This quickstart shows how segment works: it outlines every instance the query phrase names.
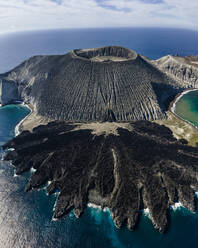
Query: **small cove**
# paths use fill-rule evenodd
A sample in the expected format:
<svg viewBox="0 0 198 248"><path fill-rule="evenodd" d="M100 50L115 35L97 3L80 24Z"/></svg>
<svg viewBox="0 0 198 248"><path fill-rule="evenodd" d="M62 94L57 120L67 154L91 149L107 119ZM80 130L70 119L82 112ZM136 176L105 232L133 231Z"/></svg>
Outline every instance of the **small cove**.
<svg viewBox="0 0 198 248"><path fill-rule="evenodd" d="M193 90L188 92L181 97L179 99L175 104L175 106L174 113L180 117L181 118L190 123L194 126L198 128L198 90Z"/></svg>

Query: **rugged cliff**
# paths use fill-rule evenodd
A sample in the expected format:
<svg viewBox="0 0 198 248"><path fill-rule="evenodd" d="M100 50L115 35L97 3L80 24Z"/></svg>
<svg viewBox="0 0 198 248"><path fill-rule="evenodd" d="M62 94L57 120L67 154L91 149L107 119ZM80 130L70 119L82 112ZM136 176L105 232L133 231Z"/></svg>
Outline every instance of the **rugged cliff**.
<svg viewBox="0 0 198 248"><path fill-rule="evenodd" d="M12 80L7 80L3 78L4 79L0 79L0 90L1 100L1 104L3 105L7 104L12 103L20 99L20 96L18 92L18 86L16 82Z"/></svg>
<svg viewBox="0 0 198 248"><path fill-rule="evenodd" d="M198 56L188 56L184 57L174 56L169 55L158 59L160 60L153 61L153 64L157 66L157 68L164 72L169 76L178 81L186 88L190 87L197 88L198 86Z"/></svg>
<svg viewBox="0 0 198 248"><path fill-rule="evenodd" d="M37 56L31 58L13 70L0 76L0 82L3 88L8 88L11 84L6 82L12 82L13 89L11 94L6 90L2 91L1 100L3 104L9 103L12 97L14 101L17 94L19 99L32 104L36 113L41 116L56 120L83 121L94 121L103 120L107 113L111 112L116 120L122 121L141 120L148 120L161 119L165 117L166 103L170 98L185 88L185 85L180 84L176 81L166 75L141 56L130 50L122 47L111 46L96 49L76 50L64 55L50 56Z"/></svg>

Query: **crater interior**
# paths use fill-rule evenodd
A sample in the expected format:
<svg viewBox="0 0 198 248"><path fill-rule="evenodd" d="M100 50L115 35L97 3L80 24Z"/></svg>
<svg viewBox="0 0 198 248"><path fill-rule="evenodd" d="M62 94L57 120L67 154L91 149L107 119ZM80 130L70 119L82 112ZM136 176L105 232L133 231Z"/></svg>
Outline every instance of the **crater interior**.
<svg viewBox="0 0 198 248"><path fill-rule="evenodd" d="M112 62L110 61L116 62L123 61L132 60L136 59L137 55L135 52L130 50L123 47L115 46L108 46L106 47L97 48L89 49L78 49L73 51L74 55L78 57L96 62Z"/></svg>

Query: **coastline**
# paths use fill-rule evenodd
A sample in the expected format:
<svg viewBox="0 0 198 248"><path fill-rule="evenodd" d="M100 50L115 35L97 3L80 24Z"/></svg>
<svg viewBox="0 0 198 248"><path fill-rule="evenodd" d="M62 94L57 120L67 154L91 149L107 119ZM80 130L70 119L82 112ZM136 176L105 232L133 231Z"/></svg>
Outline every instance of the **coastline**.
<svg viewBox="0 0 198 248"><path fill-rule="evenodd" d="M176 103L186 94L192 91L198 91L198 88L190 88L192 89L187 89L177 95L176 95L175 99L171 102L169 107L168 110L175 116L186 123L193 127L194 131L195 129L197 133L198 131L198 127L194 125L194 124L189 121L184 119L175 113Z"/></svg>
<svg viewBox="0 0 198 248"><path fill-rule="evenodd" d="M32 108L30 104L26 104L22 103L21 105L25 106L26 107L30 110L30 113L16 125L15 130L15 136L18 136L23 130L22 125L25 120L33 113L33 106Z"/></svg>
<svg viewBox="0 0 198 248"><path fill-rule="evenodd" d="M109 208L107 207L103 207L100 205L98 205L94 203L89 202L87 205L87 207L99 210L105 212L109 212L111 216L111 212Z"/></svg>
<svg viewBox="0 0 198 248"><path fill-rule="evenodd" d="M38 115L34 108L35 107L31 104L27 104L23 103L21 104L23 105L29 109L30 109L30 113L22 120L19 122L15 128L15 136L19 135L23 130L27 130L31 132L33 129L34 128L40 125L45 125L49 123L50 121L54 121L52 119L48 119L44 117Z"/></svg>
<svg viewBox="0 0 198 248"><path fill-rule="evenodd" d="M176 104L181 98L182 97L186 94L192 91L197 91L198 89L198 88L191 88L189 89L190 88L186 89L182 92L176 95L175 99L171 102L168 110L172 112L173 114L176 106Z"/></svg>

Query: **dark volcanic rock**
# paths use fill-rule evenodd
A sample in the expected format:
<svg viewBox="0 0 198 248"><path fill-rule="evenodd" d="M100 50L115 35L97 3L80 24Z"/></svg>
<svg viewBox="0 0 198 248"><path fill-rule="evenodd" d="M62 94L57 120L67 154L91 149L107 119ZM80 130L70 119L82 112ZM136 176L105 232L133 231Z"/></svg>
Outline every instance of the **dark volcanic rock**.
<svg viewBox="0 0 198 248"><path fill-rule="evenodd" d="M176 140L168 128L146 121L140 121L133 123L117 123L113 122L80 124L70 124L62 122L56 122L35 128L32 133L25 131L6 144L3 149L14 148L15 150L7 153L5 160L12 160L18 175L33 168L37 170L31 177L26 189L27 191L38 188L50 181L47 191L51 194L58 190L60 191L54 213L54 218L59 218L66 214L73 208L77 216L81 216L88 202L99 203L110 208L116 226L120 227L127 222L130 229L134 229L138 221L138 217L142 208L148 208L154 226L161 231L165 231L168 225L168 214L170 205L179 200L183 205L191 211L195 210L194 192L198 189L198 148L190 147L184 144L184 140L180 141Z"/></svg>
<svg viewBox="0 0 198 248"><path fill-rule="evenodd" d="M102 121L105 114L110 110L113 114L114 118L119 121L152 120L165 118L166 114L166 107L165 102L169 97L174 96L186 87L172 79L159 70L143 57L128 49L122 47L112 46L94 49L75 50L64 55L44 56L36 56L29 59L11 71L0 75L0 87L2 84L2 90L0 93L0 101L4 104L8 103L12 100L16 100L17 95L19 100L30 103L34 108L35 113L45 118L55 120L78 121Z"/></svg>

